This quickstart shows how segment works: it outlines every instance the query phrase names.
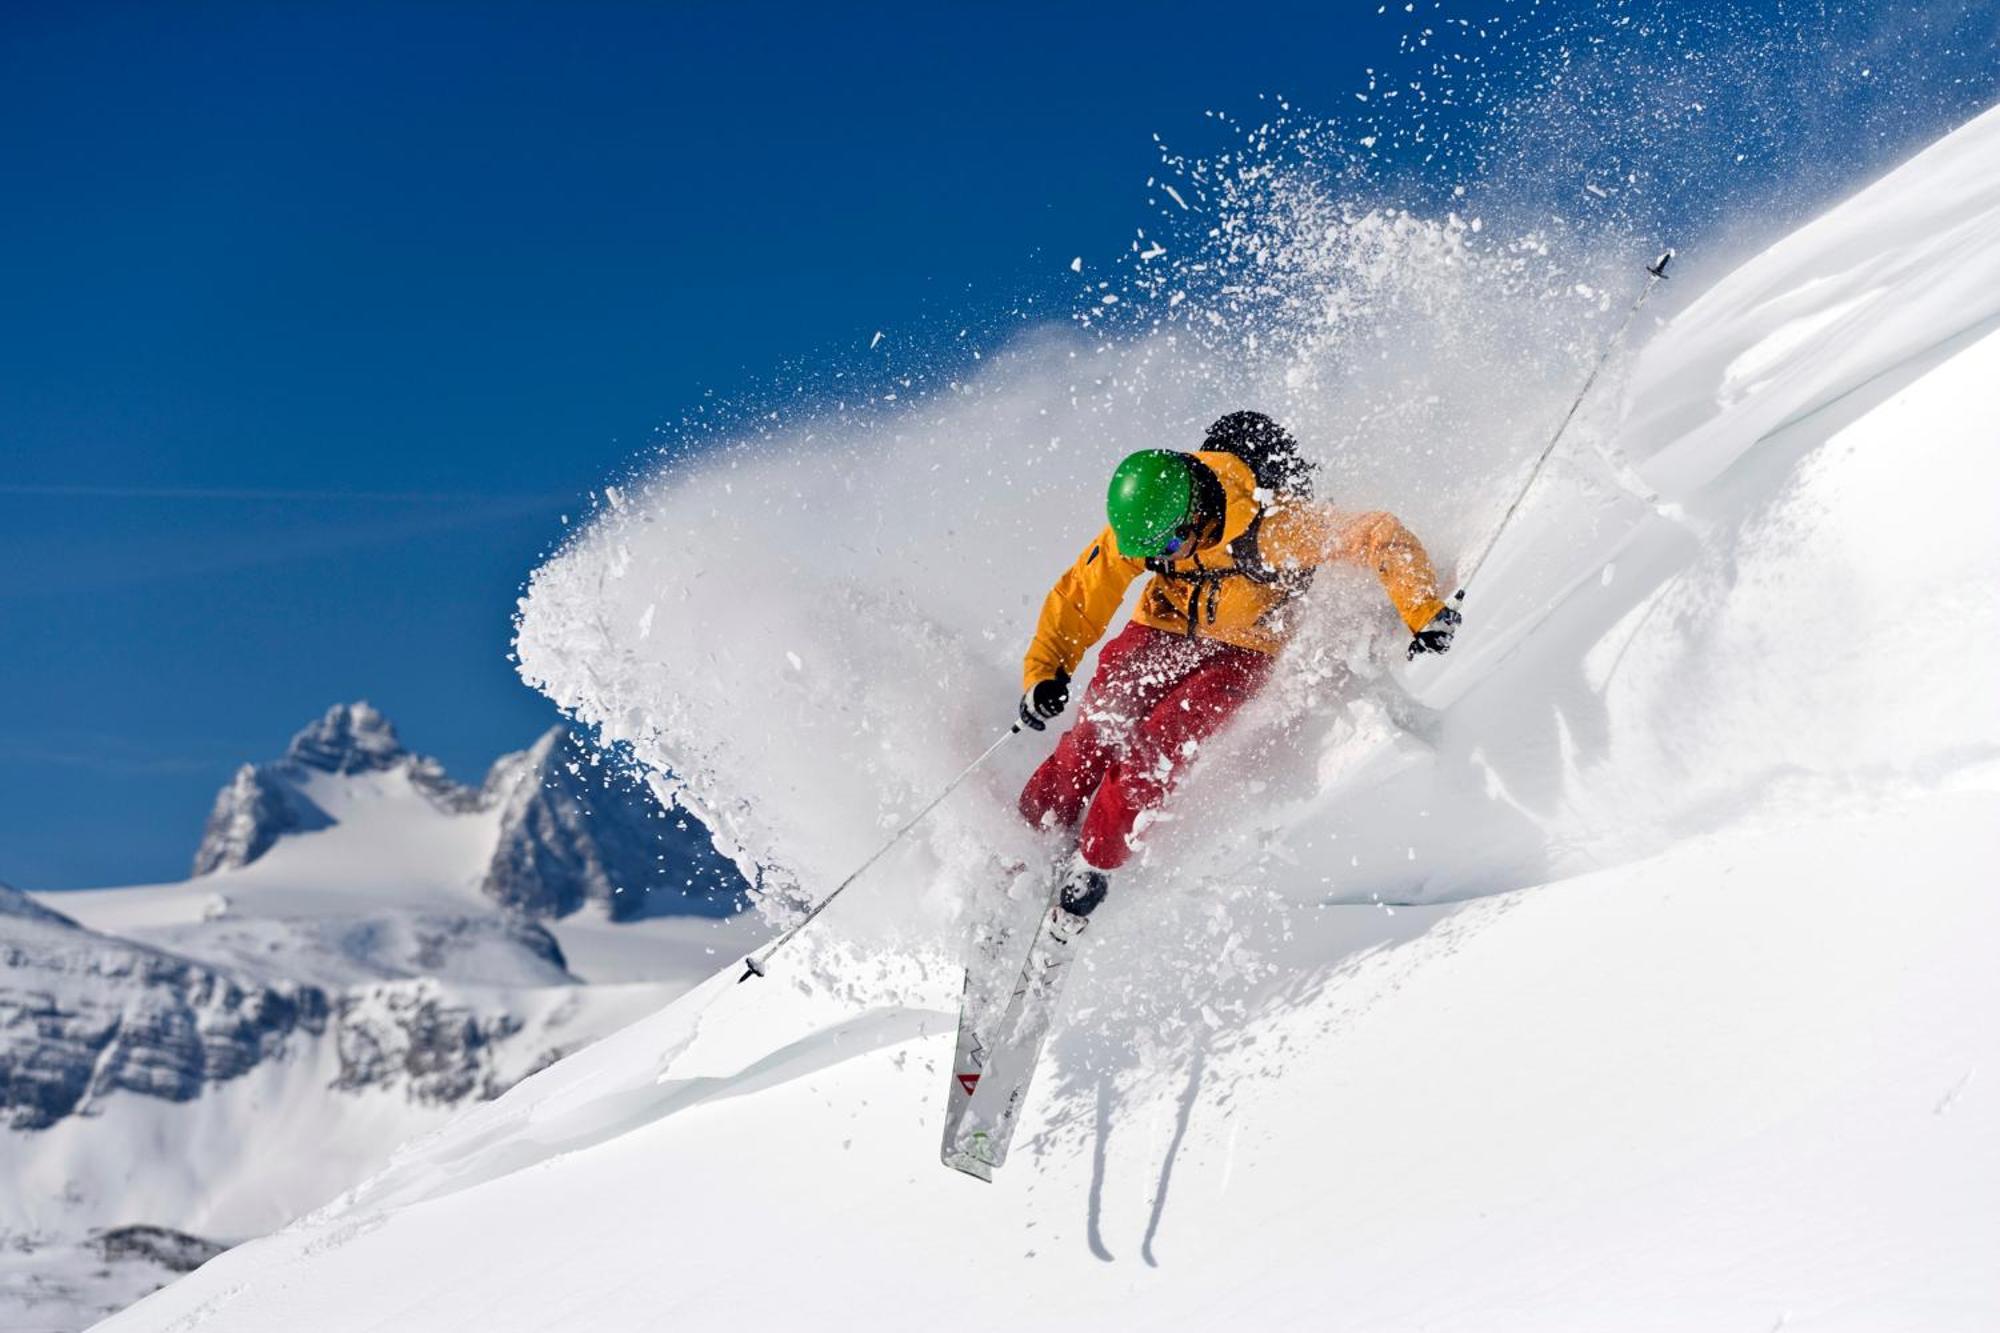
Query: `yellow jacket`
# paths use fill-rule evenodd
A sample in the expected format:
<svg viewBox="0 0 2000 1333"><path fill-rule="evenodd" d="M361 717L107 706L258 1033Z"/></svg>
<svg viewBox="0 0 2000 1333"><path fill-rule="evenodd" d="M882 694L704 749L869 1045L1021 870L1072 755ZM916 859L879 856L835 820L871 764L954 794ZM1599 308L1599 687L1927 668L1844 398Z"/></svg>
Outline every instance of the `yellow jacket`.
<svg viewBox="0 0 2000 1333"><path fill-rule="evenodd" d="M1175 560L1145 560L1120 554L1112 528L1106 527L1058 579L1045 600L1022 670L1025 690L1062 672L1073 674L1086 651L1103 635L1132 581L1150 569L1154 576L1143 590L1135 621L1189 638L1206 637L1270 655L1283 646L1293 629L1284 609L1308 585L1315 567L1336 561L1374 568L1402 619L1414 634L1442 608L1432 564L1420 542L1393 516L1382 512L1342 515L1326 504L1286 497L1260 502L1250 467L1232 453L1201 452L1194 455L1220 478L1226 499L1223 535L1217 544Z"/></svg>

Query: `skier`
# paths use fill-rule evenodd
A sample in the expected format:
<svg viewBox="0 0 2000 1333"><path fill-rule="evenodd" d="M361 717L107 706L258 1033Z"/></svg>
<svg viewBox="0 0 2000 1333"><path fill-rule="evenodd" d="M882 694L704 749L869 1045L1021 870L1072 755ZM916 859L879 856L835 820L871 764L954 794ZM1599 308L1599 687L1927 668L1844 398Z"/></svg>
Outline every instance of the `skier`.
<svg viewBox="0 0 2000 1333"><path fill-rule="evenodd" d="M1461 615L1439 597L1433 566L1420 542L1394 517L1380 511L1347 516L1311 498L1310 474L1289 432L1265 414L1239 410L1216 421L1194 454L1149 448L1126 457L1112 474L1107 501L1109 524L1058 579L1045 600L1024 664L1020 722L1038 731L1066 709L1072 675L1088 649L1102 636L1133 580L1152 572L1130 623L1105 646L1081 703L1079 719L1030 778L1020 797L1019 812L1033 825L1077 831L1077 852L1059 893L1072 935L1108 892L1108 875L1130 859L1138 815L1161 804L1196 748L1259 689L1295 624L1293 603L1321 563L1346 562L1374 569L1412 637L1410 654L1447 652Z"/></svg>

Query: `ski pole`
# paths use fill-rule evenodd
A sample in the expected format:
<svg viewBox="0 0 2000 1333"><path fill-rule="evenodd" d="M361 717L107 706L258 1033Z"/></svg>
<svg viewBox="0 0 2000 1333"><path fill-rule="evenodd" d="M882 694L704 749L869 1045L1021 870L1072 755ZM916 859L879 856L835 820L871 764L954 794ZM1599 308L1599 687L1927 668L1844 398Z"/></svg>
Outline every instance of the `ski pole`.
<svg viewBox="0 0 2000 1333"><path fill-rule="evenodd" d="M1588 394L1596 379L1639 311L1657 285L1667 277L1666 268L1676 252L1669 247L1647 268L1648 280L1626 313L1624 319L1605 345L1553 435L1536 460L1526 480L1462 578L1453 601L1462 601L1469 586L1538 479L1545 465Z"/></svg>
<svg viewBox="0 0 2000 1333"><path fill-rule="evenodd" d="M746 957L744 973L738 978L738 985L753 976L764 977L769 959L816 919L832 902L949 796L954 790L1012 737L1022 731L1022 723L1015 722L955 776L935 797L911 818L801 919L772 942Z"/></svg>

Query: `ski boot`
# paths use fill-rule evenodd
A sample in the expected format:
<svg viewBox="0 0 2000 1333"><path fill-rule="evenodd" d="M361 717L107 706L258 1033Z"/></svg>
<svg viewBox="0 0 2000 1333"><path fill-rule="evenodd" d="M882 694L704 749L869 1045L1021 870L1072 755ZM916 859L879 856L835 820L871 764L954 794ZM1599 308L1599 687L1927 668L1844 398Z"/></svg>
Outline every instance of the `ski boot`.
<svg viewBox="0 0 2000 1333"><path fill-rule="evenodd" d="M1088 917L1104 900L1108 893L1109 883L1107 874L1090 866L1078 857L1067 874L1057 896L1057 902L1052 909L1051 930L1065 941L1074 939L1085 929Z"/></svg>

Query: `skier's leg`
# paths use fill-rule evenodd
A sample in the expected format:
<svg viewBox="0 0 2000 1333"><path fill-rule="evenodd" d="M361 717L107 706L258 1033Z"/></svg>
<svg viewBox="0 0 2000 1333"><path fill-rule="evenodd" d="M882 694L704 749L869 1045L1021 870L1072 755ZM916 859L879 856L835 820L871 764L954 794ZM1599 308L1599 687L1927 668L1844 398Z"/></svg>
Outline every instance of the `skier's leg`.
<svg viewBox="0 0 2000 1333"><path fill-rule="evenodd" d="M1085 805L1138 723L1178 681L1169 659L1180 641L1161 631L1134 622L1104 646L1094 674L1078 708L1078 719L1029 779L1018 800L1020 813L1030 824L1073 828L1082 816Z"/></svg>
<svg viewBox="0 0 2000 1333"><path fill-rule="evenodd" d="M1157 807L1187 766L1193 746L1218 730L1234 711L1255 694L1268 675L1272 658L1249 650L1224 646L1178 683L1139 723L1125 752L1107 771L1083 820L1078 847L1086 863L1104 871L1122 866L1132 854L1131 835L1139 813Z"/></svg>

